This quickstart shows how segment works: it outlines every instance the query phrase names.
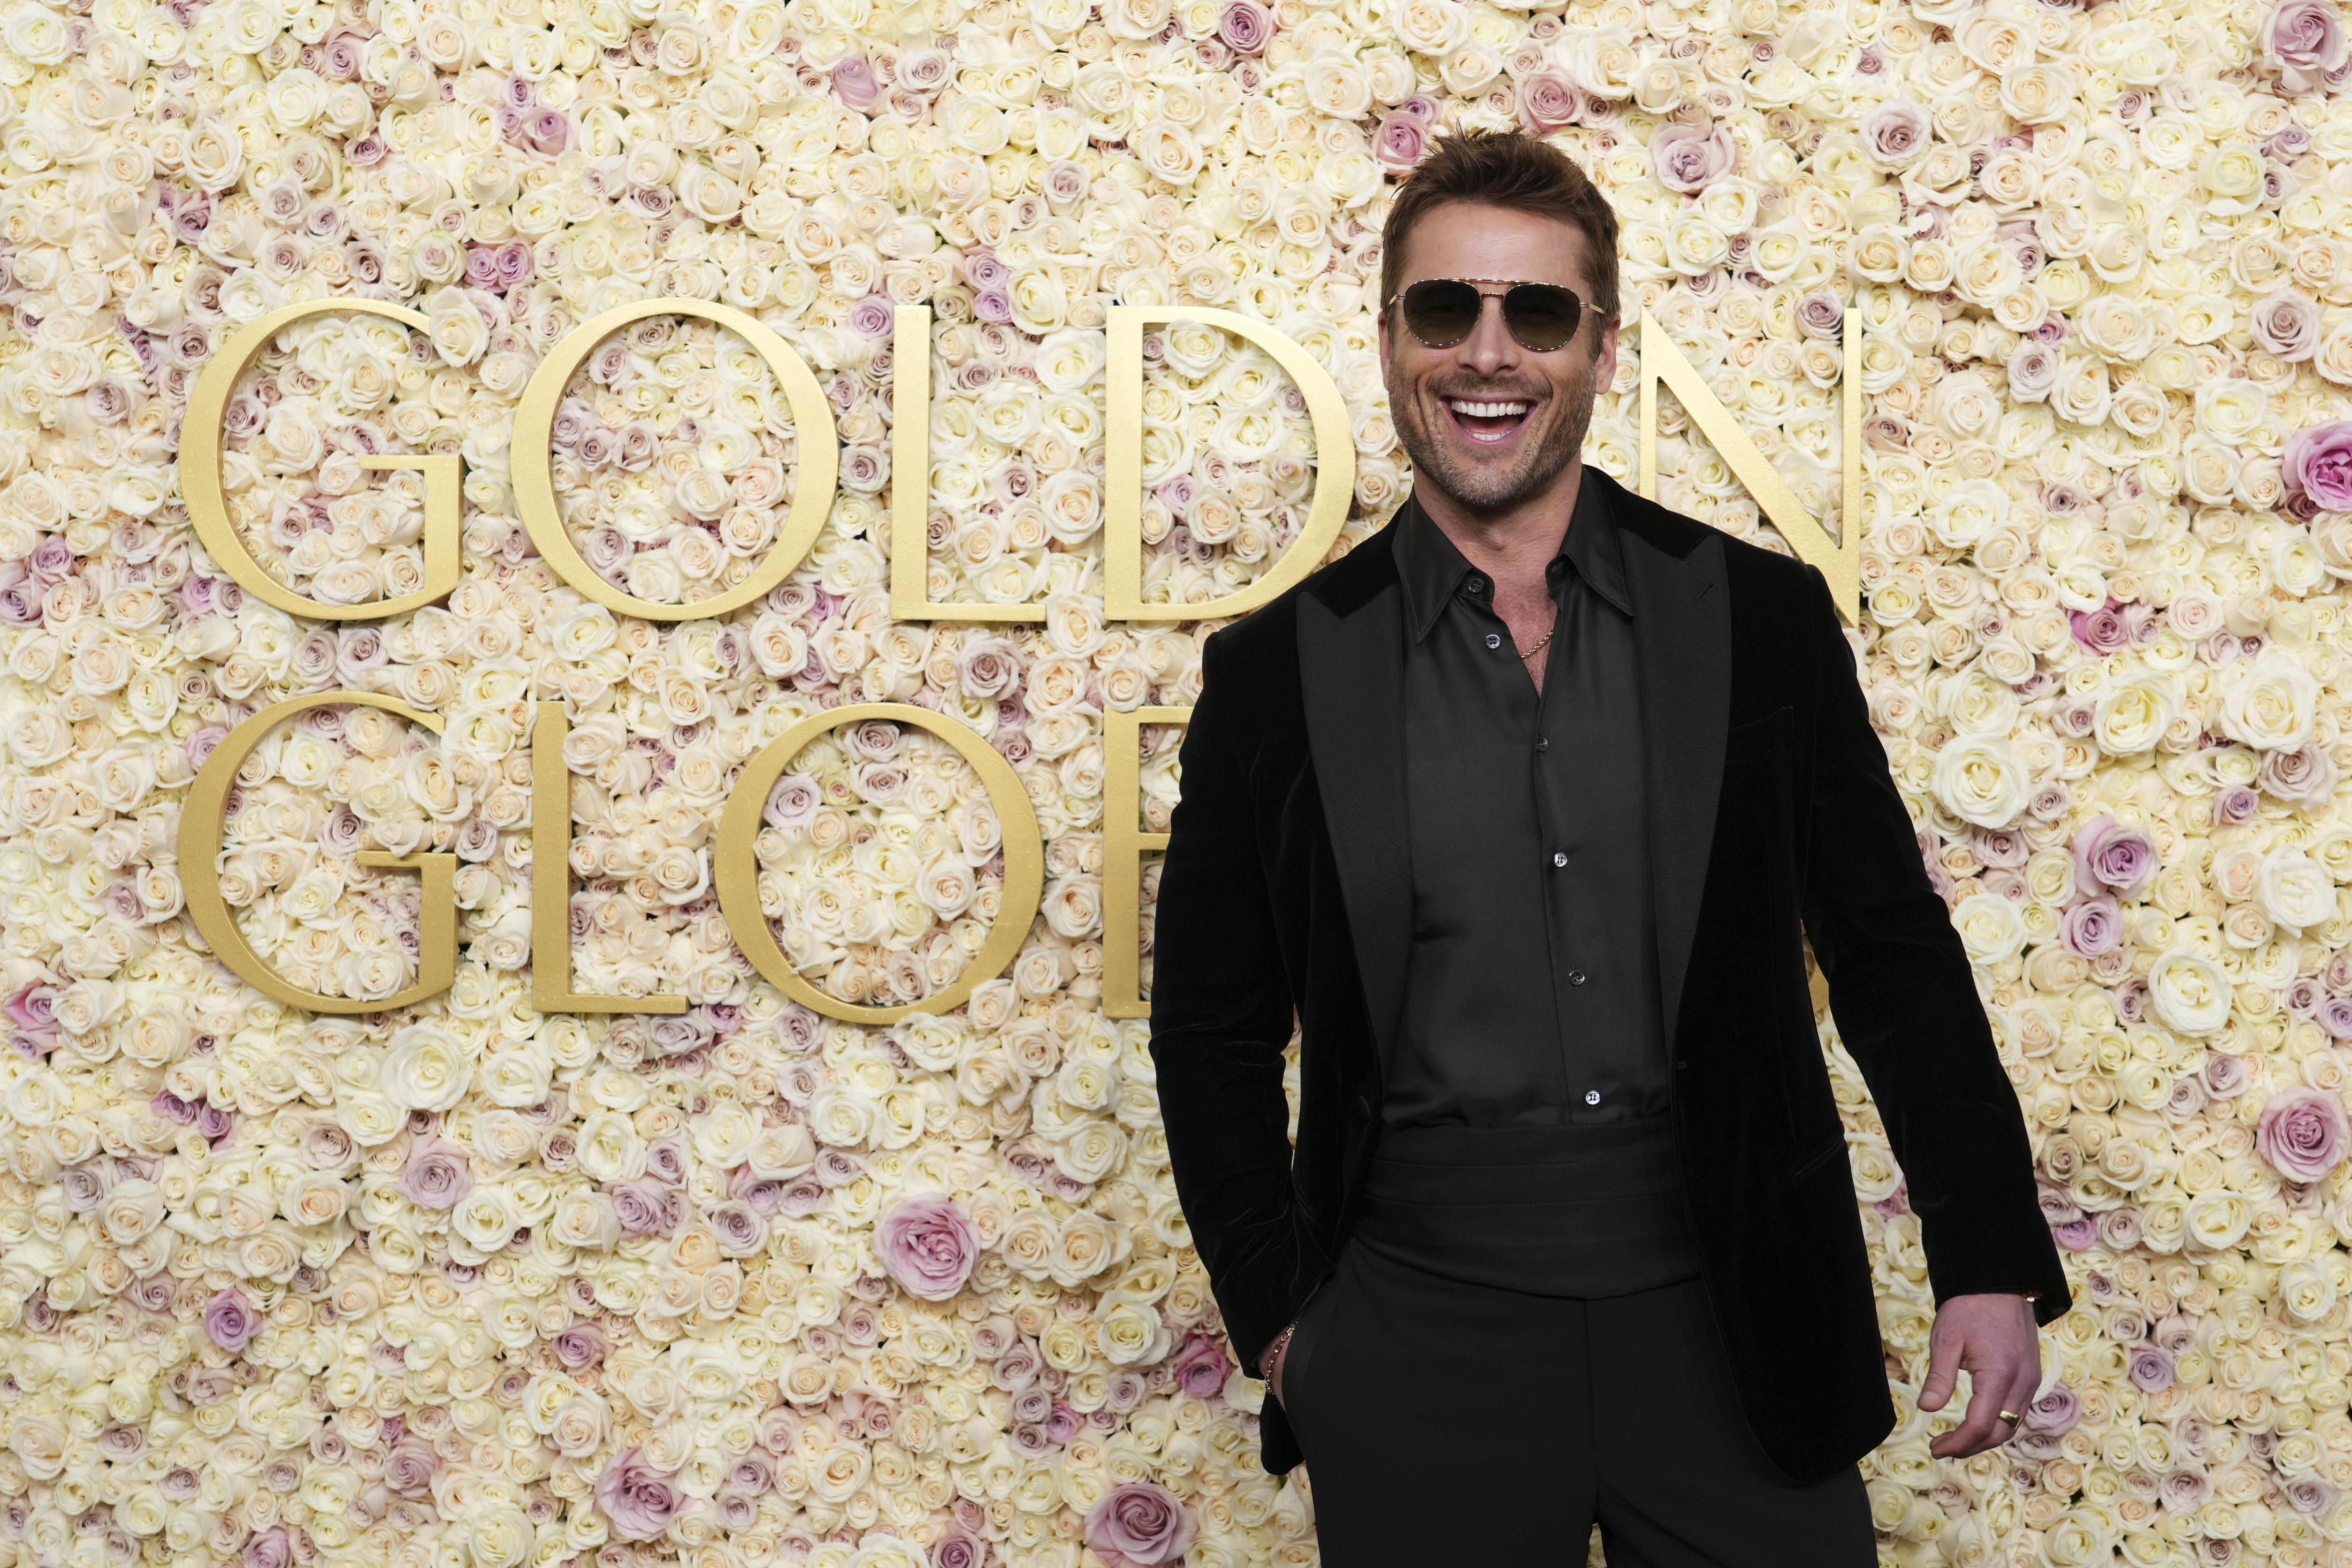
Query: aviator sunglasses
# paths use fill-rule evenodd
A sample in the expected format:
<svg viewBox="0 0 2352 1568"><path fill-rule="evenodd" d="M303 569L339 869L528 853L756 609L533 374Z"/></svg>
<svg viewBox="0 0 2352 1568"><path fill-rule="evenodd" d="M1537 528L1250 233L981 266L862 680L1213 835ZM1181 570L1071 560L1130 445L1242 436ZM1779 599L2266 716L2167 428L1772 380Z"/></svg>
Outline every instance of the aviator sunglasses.
<svg viewBox="0 0 2352 1568"><path fill-rule="evenodd" d="M1476 285L1480 283L1513 283L1500 297L1506 328L1519 344L1532 352L1553 352L1573 341L1588 304L1567 289L1547 283L1486 279L1432 279L1413 282L1389 302L1402 302L1403 324L1416 340L1433 350L1452 347L1475 331L1487 297Z"/></svg>

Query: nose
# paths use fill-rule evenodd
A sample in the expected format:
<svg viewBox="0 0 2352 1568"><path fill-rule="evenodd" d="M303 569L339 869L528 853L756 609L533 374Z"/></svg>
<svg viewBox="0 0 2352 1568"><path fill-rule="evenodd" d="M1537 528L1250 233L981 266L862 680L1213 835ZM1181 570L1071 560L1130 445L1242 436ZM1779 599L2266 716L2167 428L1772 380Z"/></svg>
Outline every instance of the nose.
<svg viewBox="0 0 2352 1568"><path fill-rule="evenodd" d="M1479 319L1471 334L1456 346L1456 357L1485 378L1517 366L1523 350L1505 325L1502 296L1497 293L1483 294Z"/></svg>

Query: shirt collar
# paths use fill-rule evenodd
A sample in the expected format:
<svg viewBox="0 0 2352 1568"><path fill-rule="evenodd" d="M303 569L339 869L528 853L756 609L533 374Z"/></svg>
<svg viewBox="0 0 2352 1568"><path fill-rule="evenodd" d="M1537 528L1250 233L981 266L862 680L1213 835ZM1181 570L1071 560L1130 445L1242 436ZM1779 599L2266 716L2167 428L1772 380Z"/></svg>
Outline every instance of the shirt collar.
<svg viewBox="0 0 2352 1568"><path fill-rule="evenodd" d="M1434 626L1473 568L1444 532L1410 496L1398 515L1392 547L1404 595L1409 637L1417 644ZM1617 520L1596 472L1587 464L1576 509L1559 553L1547 567L1547 578L1557 591L1562 574L1572 570L1606 602L1629 617L1633 612L1626 583Z"/></svg>

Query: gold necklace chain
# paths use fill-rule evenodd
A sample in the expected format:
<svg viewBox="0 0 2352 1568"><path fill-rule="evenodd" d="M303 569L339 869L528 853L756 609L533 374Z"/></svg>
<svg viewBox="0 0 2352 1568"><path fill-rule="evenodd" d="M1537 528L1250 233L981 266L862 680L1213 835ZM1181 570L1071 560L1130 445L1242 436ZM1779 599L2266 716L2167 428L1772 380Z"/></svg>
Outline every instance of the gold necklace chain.
<svg viewBox="0 0 2352 1568"><path fill-rule="evenodd" d="M1519 650L1519 657L1523 660L1529 658L1541 650L1551 639L1557 628L1556 622L1554 627L1549 630L1533 646L1524 650Z"/></svg>

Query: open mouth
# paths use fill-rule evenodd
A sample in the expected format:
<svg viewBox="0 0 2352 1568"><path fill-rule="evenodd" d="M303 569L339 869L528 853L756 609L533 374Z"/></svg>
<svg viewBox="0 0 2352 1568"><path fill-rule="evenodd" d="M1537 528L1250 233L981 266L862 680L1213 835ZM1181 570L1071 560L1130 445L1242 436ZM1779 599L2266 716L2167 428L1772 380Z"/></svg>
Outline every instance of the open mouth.
<svg viewBox="0 0 2352 1568"><path fill-rule="evenodd" d="M1528 420L1534 404L1523 399L1500 400L1446 397L1440 400L1456 426L1473 442L1482 445L1499 445L1510 439Z"/></svg>

